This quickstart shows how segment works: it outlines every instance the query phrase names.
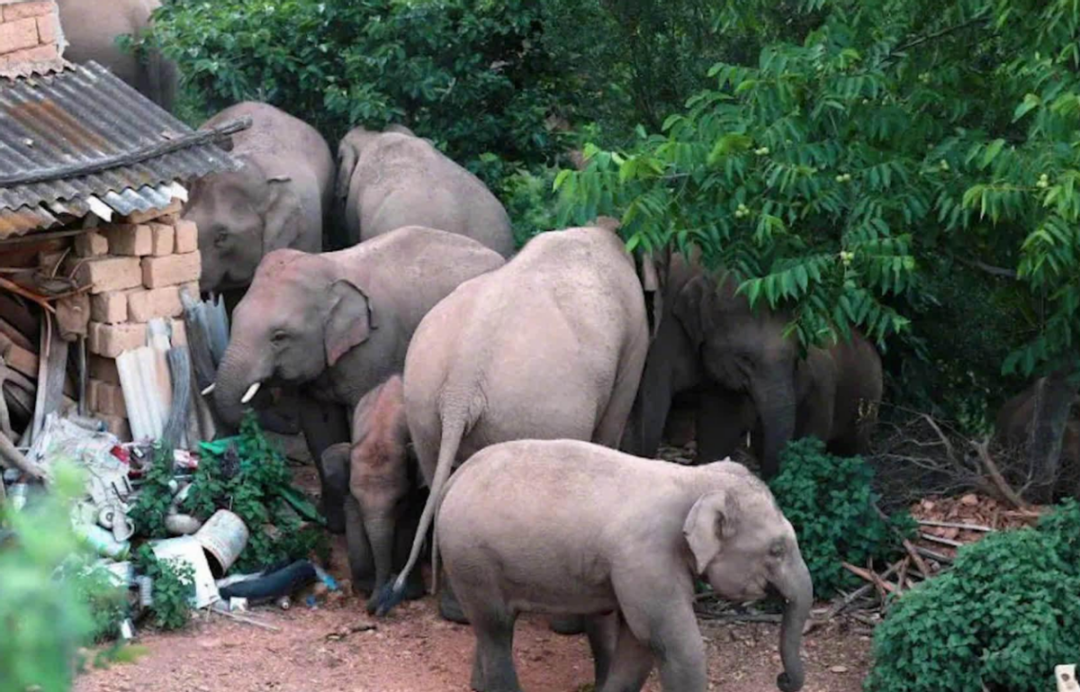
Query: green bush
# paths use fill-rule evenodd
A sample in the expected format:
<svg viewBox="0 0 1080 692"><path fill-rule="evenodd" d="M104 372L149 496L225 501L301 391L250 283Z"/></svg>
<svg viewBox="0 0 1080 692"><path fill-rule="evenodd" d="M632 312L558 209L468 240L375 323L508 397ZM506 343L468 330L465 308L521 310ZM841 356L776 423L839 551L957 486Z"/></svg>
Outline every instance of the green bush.
<svg viewBox="0 0 1080 692"><path fill-rule="evenodd" d="M992 534L975 544L960 549L954 568L900 597L874 635L875 665L865 684L866 692L980 692L984 690L1018 692L1053 690L1053 666L1076 661L1080 646L1080 514L1080 506L1071 501L1041 521L1037 528Z"/></svg>
<svg viewBox="0 0 1080 692"><path fill-rule="evenodd" d="M428 2L325 0L220 0L168 4L158 13L153 41L178 63L188 87L211 113L245 99L269 102L310 122L334 144L352 126L382 127L393 122L405 123L420 135L431 138L451 156L483 175L491 173L479 161L486 152L509 161L537 164L556 154L556 140L544 119L553 111L562 70L540 46L542 5L524 0L443 0Z"/></svg>
<svg viewBox="0 0 1080 692"><path fill-rule="evenodd" d="M14 512L0 508L0 658L0 690L24 690L35 688L45 692L63 692L70 688L77 649L90 642L95 630L89 607L72 580L53 579L54 573L70 556L84 553L69 518L71 500L84 490L82 475L70 468L57 468L51 494L27 504L22 511ZM4 523L10 527L12 533L5 535Z"/></svg>
<svg viewBox="0 0 1080 692"><path fill-rule="evenodd" d="M154 625L165 630L175 630L183 628L189 622L192 608L190 601L195 592L194 577L194 570L191 565L175 560L159 560L149 546L144 544L137 553L135 561L140 573L153 579L153 602L149 609L154 617Z"/></svg>
<svg viewBox="0 0 1080 692"><path fill-rule="evenodd" d="M871 558L881 564L889 560L897 550L896 530L902 533L910 531L910 519L905 516L896 517L889 521L882 519L875 509L876 498L872 488L873 471L860 457L842 458L827 454L823 443L814 437L789 442L781 454L781 470L769 485L782 510L797 532L801 551L813 579L815 595L820 598L830 597L839 589L857 585L860 581L841 566L841 561L864 567Z"/></svg>

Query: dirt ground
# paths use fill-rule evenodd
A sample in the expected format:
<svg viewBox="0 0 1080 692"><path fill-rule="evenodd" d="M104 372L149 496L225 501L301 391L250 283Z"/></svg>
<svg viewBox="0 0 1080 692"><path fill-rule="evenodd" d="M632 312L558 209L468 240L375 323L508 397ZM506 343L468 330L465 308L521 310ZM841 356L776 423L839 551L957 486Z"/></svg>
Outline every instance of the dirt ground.
<svg viewBox="0 0 1080 692"><path fill-rule="evenodd" d="M401 604L387 618L374 620L365 614L363 599L342 592L309 609L301 592L288 611L272 605L252 609L247 615L277 629L269 630L204 612L178 634L140 630L138 640L148 653L137 662L87 672L77 679L74 692L468 692L474 641L470 628L440 620L434 598ZM723 623L701 620L701 627L709 652L710 690L717 692L765 692L776 689L774 680L781 669L777 648L779 625L768 623ZM515 632L515 657L523 688L533 692L576 692L593 681L592 662L585 636L564 637L549 631L545 619L523 616ZM870 636L865 626L842 619L814 631L803 640L808 679L804 692L857 692L869 667ZM330 572L341 581L348 575L343 538L335 537ZM296 467L296 485L314 491L319 486L312 466ZM291 440L288 456L300 459L307 455ZM649 692L661 692L655 670L645 689Z"/></svg>

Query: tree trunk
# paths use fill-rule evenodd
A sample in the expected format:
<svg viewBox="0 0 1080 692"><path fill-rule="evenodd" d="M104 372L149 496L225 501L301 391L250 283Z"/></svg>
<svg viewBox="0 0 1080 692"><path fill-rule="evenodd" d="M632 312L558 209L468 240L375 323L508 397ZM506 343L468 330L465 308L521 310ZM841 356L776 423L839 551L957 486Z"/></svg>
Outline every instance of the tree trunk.
<svg viewBox="0 0 1080 692"><path fill-rule="evenodd" d="M1078 385L1069 381L1071 372L1065 370L1056 370L1040 382L1035 395L1035 402L1027 446L1030 457L1033 480L1027 495L1030 501L1038 503L1048 503L1053 501L1054 490L1059 476L1062 441L1071 407L1077 395Z"/></svg>

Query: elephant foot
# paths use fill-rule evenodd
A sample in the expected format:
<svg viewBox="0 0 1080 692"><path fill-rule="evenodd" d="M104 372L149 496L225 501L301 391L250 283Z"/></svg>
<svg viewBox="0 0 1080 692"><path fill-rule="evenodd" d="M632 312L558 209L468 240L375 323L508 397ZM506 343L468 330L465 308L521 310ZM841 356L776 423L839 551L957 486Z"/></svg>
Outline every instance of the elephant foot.
<svg viewBox="0 0 1080 692"><path fill-rule="evenodd" d="M549 628L555 633L566 636L577 635L585 632L585 619L581 616L570 616L561 618L552 618L549 623Z"/></svg>
<svg viewBox="0 0 1080 692"><path fill-rule="evenodd" d="M454 623L468 625L469 621L460 604L452 592L448 589L444 589L440 595L439 610L440 616L444 619Z"/></svg>
<svg viewBox="0 0 1080 692"><path fill-rule="evenodd" d="M346 531L346 523L344 507L340 505L333 507L328 507L324 498L320 498L318 508L321 515L325 518L327 530L333 534L338 535L343 535Z"/></svg>
<svg viewBox="0 0 1080 692"><path fill-rule="evenodd" d="M374 578L359 578L353 577L351 587L353 595L358 596L362 596L368 594L373 594L376 592Z"/></svg>
<svg viewBox="0 0 1080 692"><path fill-rule="evenodd" d="M412 573L407 581L403 598L406 600L418 600L424 598L427 594L427 590L424 584L422 576L419 569L415 569Z"/></svg>

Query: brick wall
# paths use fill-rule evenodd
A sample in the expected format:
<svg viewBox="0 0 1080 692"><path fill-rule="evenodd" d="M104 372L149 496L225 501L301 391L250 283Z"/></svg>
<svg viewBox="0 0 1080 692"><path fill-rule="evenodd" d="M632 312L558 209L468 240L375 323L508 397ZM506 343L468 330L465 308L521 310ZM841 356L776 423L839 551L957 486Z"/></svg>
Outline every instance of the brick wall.
<svg viewBox="0 0 1080 692"><path fill-rule="evenodd" d="M76 237L65 263L65 273L78 272L79 283L91 284L91 313L88 333L89 369L88 396L90 413L106 422L114 433L127 441L131 438L115 360L122 352L146 346L147 322L155 318L172 319L174 346L185 343L180 290L185 287L192 297L198 298L201 266L197 245L197 230L193 222L179 220L180 203L177 199L169 208L130 216L120 222L105 225Z"/></svg>
<svg viewBox="0 0 1080 692"><path fill-rule="evenodd" d="M23 64L55 62L62 56L63 43L57 6L54 0L0 0L0 69L12 68Z"/></svg>

